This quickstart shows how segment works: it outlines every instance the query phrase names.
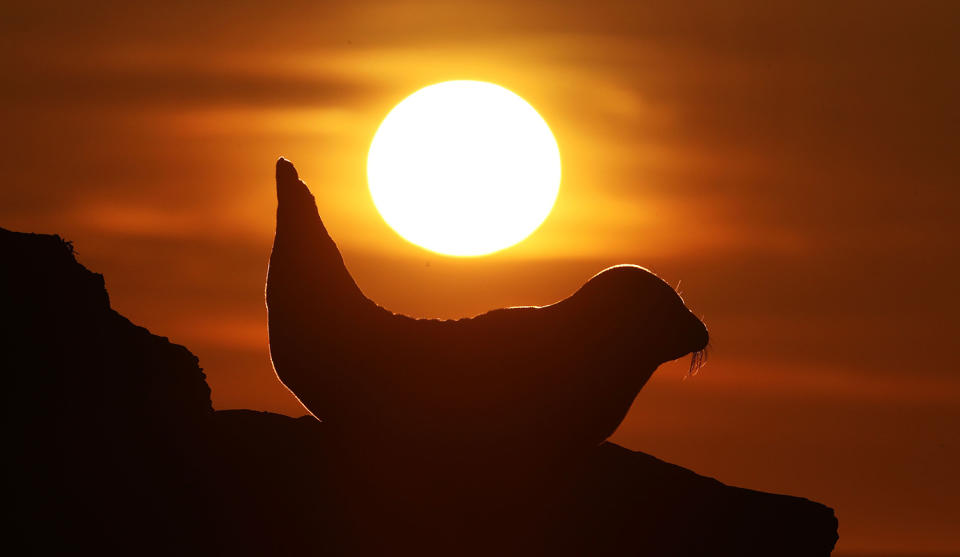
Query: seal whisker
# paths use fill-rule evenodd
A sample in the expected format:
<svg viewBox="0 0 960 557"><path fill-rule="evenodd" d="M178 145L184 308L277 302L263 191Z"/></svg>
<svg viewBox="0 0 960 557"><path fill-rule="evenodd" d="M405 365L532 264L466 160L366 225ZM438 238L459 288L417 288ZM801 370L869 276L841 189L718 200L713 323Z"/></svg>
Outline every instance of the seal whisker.
<svg viewBox="0 0 960 557"><path fill-rule="evenodd" d="M691 353L691 359L688 371L688 376L697 375L702 367L706 364L708 357L708 346L702 349Z"/></svg>

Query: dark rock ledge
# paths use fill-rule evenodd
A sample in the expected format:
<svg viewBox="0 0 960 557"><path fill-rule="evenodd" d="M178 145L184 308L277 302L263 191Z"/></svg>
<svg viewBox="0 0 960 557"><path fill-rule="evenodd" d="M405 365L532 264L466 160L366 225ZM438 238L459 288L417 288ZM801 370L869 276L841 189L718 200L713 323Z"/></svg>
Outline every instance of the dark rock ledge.
<svg viewBox="0 0 960 557"><path fill-rule="evenodd" d="M376 455L359 443L346 447L333 442L319 421L246 410L213 411L205 376L190 351L135 325L111 309L102 277L76 263L71 245L57 236L0 231L0 303L3 325L7 466L5 489L9 531L4 541L8 554L349 555L702 555L827 556L837 540L837 521L831 508L805 499L731 487L639 452L604 442L588 457L562 462L489 463L480 455L445 455L442 446L429 453Z"/></svg>

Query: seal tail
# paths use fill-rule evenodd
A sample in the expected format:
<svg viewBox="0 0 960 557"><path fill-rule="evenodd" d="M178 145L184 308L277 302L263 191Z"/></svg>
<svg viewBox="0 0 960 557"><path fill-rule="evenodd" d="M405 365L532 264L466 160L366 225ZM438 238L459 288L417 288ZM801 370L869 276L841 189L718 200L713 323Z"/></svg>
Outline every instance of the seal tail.
<svg viewBox="0 0 960 557"><path fill-rule="evenodd" d="M276 164L277 210L276 233L271 256L266 289L267 305L272 309L275 304L284 305L287 301L295 307L302 304L304 300L316 301L327 307L368 302L351 276L336 245L329 235L318 213L316 203L306 184L300 180L293 164L282 156Z"/></svg>
<svg viewBox="0 0 960 557"><path fill-rule="evenodd" d="M336 245L329 235L318 213L314 198L289 161L281 157L276 166L276 183L278 200L276 231L266 284L266 301L268 313L270 356L279 379L318 418L345 414L345 394L356 390L340 364L346 349L368 336L363 329L370 309L378 307L363 295L351 276Z"/></svg>

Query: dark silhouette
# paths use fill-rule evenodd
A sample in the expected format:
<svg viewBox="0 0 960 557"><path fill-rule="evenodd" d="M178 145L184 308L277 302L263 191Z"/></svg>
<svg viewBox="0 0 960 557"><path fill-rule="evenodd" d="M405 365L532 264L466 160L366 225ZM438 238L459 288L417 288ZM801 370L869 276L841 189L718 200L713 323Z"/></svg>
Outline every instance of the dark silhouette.
<svg viewBox="0 0 960 557"><path fill-rule="evenodd" d="M591 425L584 427L563 416L575 443L563 444L561 432L530 440L482 432L486 444L471 445L451 438L453 427L416 430L417 423L396 423L396 430L412 431L409 446L398 434L382 432L362 418L356 431L370 431L371 438L352 437L353 427L247 410L212 411L208 388L196 357L190 351L129 322L110 308L103 278L76 262L71 245L56 236L17 233L0 229L0 296L5 407L6 472L3 485L9 517L3 545L8 554L187 555L475 555L827 556L837 539L833 510L805 499L730 487L654 458L607 443L590 446L610 425L583 415ZM685 337L682 306L643 272L627 270L602 275L591 283L617 296L609 301L623 303L621 285L603 286L606 279L634 284L651 281L649 298L661 300L662 308L644 310L676 324L662 333L678 345L657 350L651 340L637 345L651 352L646 364L703 346L694 326ZM510 416L527 432L540 430L515 413ZM423 322L415 326L440 330L451 324ZM593 303L603 298L584 289L581 294ZM501 440L511 443L507 453L493 445ZM346 303L339 311L355 310L358 303ZM352 281L344 280L342 292L350 292Z"/></svg>
<svg viewBox="0 0 960 557"><path fill-rule="evenodd" d="M598 274L569 298L548 306L498 309L473 318L453 321L419 320L389 312L364 296L351 277L318 214L314 199L290 162L281 158L277 164L277 227L267 284L271 355L279 377L315 416L346 437L380 442L464 444L489 450L585 450L596 446L612 434L626 414L637 393L660 364L693 352L695 362L708 343L707 329L669 285L645 269L628 265L613 267Z"/></svg>

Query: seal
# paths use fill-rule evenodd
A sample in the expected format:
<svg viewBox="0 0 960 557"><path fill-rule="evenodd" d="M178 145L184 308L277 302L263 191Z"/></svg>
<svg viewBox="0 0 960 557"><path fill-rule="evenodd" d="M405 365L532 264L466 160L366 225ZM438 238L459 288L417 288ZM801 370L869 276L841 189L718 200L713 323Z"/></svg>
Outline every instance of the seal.
<svg viewBox="0 0 960 557"><path fill-rule="evenodd" d="M363 439L365 443L438 443L505 450L523 446L541 451L578 450L598 445L610 436L624 418L638 392L661 364L693 353L691 370L698 368L709 339L707 328L686 306L676 291L649 270L635 265L619 265L599 272L569 297L550 305L497 309L472 318L454 320L416 319L388 311L366 297L353 279L319 215L314 198L290 162L281 157L276 166L277 222L266 287L271 357L278 377L312 414L345 438Z"/></svg>

